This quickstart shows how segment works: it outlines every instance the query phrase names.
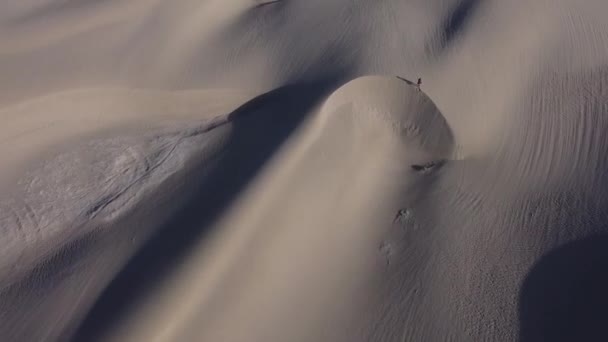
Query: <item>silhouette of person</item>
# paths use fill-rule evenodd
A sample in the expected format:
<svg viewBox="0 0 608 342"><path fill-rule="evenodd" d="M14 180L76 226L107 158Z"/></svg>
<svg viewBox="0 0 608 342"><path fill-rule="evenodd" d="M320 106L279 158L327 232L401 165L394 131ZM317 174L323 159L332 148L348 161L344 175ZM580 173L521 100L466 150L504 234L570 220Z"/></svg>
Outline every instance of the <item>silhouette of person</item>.
<svg viewBox="0 0 608 342"><path fill-rule="evenodd" d="M422 84L422 79L420 78L418 78L417 83L417 90L420 91L420 88Z"/></svg>

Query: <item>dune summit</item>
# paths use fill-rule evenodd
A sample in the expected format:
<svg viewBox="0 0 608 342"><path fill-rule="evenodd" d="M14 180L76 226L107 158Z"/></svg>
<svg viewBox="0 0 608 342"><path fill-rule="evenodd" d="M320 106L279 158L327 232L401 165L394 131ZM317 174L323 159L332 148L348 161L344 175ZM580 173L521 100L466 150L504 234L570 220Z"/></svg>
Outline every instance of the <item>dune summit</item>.
<svg viewBox="0 0 608 342"><path fill-rule="evenodd" d="M347 111L354 116L367 116L384 122L394 130L393 134L402 138L404 142L414 149L432 154L437 158L447 158L454 148L454 143L452 133L445 119L433 102L424 92L420 91L409 81L398 77L366 76L351 81L336 90L325 103L322 110L327 113L332 113L349 107ZM383 135L391 135L387 133Z"/></svg>
<svg viewBox="0 0 608 342"><path fill-rule="evenodd" d="M25 0L0 3L0 311L0 340L5 341L460 341L604 341L606 317L608 190L608 33L606 1L536 0L423 0L353 1L348 0L268 1L224 0L41 1ZM423 79L420 90L411 80Z"/></svg>

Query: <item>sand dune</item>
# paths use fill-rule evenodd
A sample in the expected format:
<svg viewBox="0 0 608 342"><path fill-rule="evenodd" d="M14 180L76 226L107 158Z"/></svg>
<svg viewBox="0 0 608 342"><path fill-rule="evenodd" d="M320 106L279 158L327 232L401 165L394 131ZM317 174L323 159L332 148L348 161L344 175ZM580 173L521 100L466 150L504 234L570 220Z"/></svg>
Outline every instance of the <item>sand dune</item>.
<svg viewBox="0 0 608 342"><path fill-rule="evenodd" d="M205 0L151 1L25 0L0 3L0 187L0 340L9 341L601 341L608 339L605 329L608 199L608 68L608 4L601 0L445 0L369 1L319 0L297 1ZM422 76L421 91L411 82Z"/></svg>

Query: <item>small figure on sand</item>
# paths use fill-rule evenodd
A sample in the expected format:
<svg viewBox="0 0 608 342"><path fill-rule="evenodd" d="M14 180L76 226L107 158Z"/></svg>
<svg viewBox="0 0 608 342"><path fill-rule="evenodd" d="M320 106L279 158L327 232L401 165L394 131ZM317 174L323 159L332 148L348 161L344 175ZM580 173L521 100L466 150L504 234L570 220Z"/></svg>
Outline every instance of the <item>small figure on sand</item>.
<svg viewBox="0 0 608 342"><path fill-rule="evenodd" d="M419 91L421 90L422 80L421 78L418 78L416 86L417 90Z"/></svg>

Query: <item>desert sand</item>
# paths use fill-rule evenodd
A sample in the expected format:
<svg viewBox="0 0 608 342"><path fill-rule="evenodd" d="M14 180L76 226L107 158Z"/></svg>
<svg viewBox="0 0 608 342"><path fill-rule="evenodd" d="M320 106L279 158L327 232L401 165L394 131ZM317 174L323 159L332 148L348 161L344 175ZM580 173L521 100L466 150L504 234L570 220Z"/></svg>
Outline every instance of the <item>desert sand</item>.
<svg viewBox="0 0 608 342"><path fill-rule="evenodd" d="M295 341L608 341L608 105L608 3L604 0L290 0L268 1L240 0L7 0L0 5L0 341L211 341L216 342Z"/></svg>

